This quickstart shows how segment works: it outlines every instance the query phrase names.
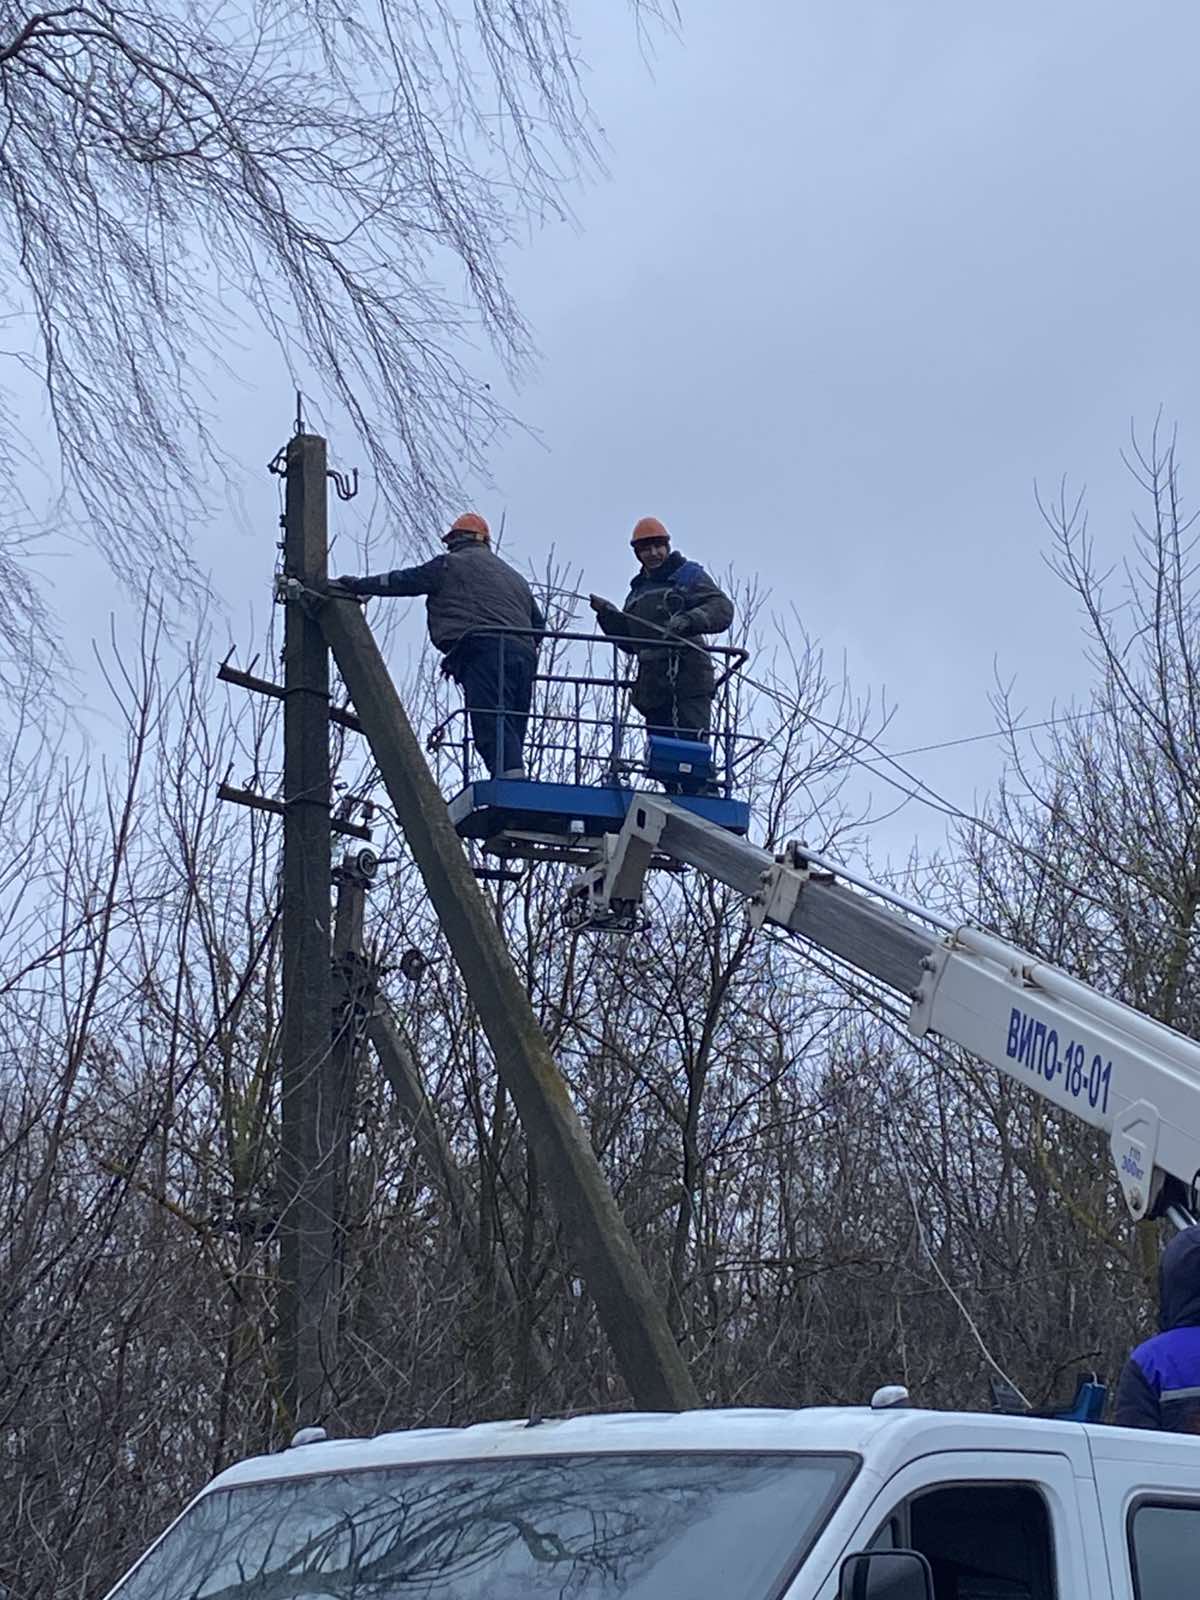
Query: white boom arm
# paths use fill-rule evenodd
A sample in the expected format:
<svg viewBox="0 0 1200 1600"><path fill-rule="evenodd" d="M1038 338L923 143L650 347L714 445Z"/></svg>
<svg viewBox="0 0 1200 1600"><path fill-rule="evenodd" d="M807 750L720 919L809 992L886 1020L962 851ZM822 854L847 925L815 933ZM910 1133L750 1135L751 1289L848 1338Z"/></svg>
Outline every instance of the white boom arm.
<svg viewBox="0 0 1200 1600"><path fill-rule="evenodd" d="M1189 1220L1200 1178L1200 1044L981 930L949 924L852 875L858 890L834 880L846 871L794 845L781 859L702 820L662 795L636 795L621 833L610 838L605 859L584 871L571 886L567 915L575 927L632 927L639 916L645 870L656 860L690 865L748 895L751 916L800 934L900 992L912 1003L908 1027L918 1038L930 1032L956 1044L1107 1134L1118 1180L1133 1218L1168 1212L1181 1224ZM934 932L893 908L898 904L937 925Z"/></svg>

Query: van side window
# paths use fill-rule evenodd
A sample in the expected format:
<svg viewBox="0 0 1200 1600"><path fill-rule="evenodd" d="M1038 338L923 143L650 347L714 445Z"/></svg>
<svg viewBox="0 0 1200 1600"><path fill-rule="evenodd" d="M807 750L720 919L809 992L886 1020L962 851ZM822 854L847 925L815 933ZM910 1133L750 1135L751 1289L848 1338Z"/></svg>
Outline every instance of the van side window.
<svg viewBox="0 0 1200 1600"><path fill-rule="evenodd" d="M1050 1518L1043 1496L1029 1484L961 1484L939 1488L914 1498L909 1504L910 1546L925 1555L932 1569L936 1600L1054 1600L1056 1592ZM1173 1600L1178 1600L1182 1591L1176 1591Z"/></svg>
<svg viewBox="0 0 1200 1600"><path fill-rule="evenodd" d="M1194 1592L1200 1567L1200 1505L1142 1503L1134 1509L1130 1521L1130 1541L1135 1590L1138 1600L1178 1600Z"/></svg>

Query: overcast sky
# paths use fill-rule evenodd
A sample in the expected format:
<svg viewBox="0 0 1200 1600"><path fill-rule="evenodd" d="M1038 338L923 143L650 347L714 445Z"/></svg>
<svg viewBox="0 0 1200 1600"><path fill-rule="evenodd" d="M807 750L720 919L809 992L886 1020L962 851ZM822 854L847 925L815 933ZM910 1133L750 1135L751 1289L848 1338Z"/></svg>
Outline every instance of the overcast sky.
<svg viewBox="0 0 1200 1600"><path fill-rule="evenodd" d="M511 257L511 279L543 353L542 367L514 402L539 438L515 437L493 455L495 483L478 508L507 522L506 555L537 564L551 542L595 587L619 599L631 570L628 529L644 513L662 517L682 551L712 567L760 575L781 615L794 606L837 670L900 707L890 738L895 749L981 732L993 723L987 700L996 666L1034 716L1086 687L1076 609L1041 561L1048 540L1033 501L1033 482L1087 484L1095 534L1119 554L1137 495L1118 458L1132 418L1148 426L1160 405L1181 428L1184 465L1200 447L1195 386L1199 9L1191 4L1076 0L983 7L950 0L683 0L680 37L658 36L648 65L624 7L596 0L577 8L590 97L606 132L609 175L573 195L578 225L543 230ZM266 614L275 533L273 492L264 477L251 482L243 525L212 531L211 560L239 643ZM248 468L267 462L288 429L287 393L249 381L229 409ZM912 758L911 767L970 808L1000 770L996 744ZM72 634L103 630L90 562L50 560ZM884 836L889 850L942 839L942 819L910 806ZM377 539L378 566L400 558Z"/></svg>

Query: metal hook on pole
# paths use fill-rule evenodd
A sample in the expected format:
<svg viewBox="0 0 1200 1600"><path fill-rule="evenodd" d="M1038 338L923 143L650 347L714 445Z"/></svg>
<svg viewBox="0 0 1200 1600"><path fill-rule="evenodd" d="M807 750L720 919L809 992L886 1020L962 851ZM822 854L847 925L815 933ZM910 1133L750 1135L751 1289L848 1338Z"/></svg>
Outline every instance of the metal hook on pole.
<svg viewBox="0 0 1200 1600"><path fill-rule="evenodd" d="M359 476L358 469L354 468L349 477L335 469L327 469L327 477L332 480L338 497L342 501L350 501L357 495L359 486Z"/></svg>

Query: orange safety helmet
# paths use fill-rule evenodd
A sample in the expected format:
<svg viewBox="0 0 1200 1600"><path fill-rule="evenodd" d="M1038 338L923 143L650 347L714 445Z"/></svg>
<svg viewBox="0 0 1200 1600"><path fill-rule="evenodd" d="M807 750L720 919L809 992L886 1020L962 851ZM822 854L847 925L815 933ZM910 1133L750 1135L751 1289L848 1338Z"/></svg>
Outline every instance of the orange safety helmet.
<svg viewBox="0 0 1200 1600"><path fill-rule="evenodd" d="M643 517L635 524L630 543L635 547L642 542L658 540L663 540L670 544L670 537L667 530L661 521L654 517Z"/></svg>
<svg viewBox="0 0 1200 1600"><path fill-rule="evenodd" d="M456 533L469 533L485 543L490 542L490 532L488 524L482 516L472 512L468 512L461 515L455 520L443 538L448 541Z"/></svg>

